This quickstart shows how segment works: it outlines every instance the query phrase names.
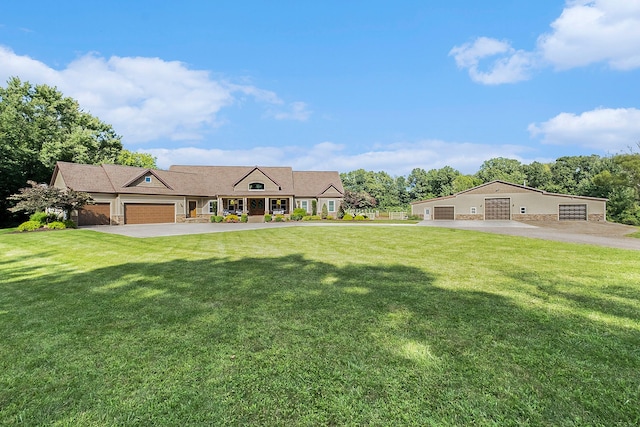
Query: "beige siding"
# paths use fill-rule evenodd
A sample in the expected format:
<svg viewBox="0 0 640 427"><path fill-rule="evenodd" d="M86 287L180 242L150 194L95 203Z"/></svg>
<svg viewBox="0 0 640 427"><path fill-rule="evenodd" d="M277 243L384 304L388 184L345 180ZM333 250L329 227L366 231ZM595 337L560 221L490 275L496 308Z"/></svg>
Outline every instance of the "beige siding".
<svg viewBox="0 0 640 427"><path fill-rule="evenodd" d="M559 204L586 204L589 218L600 217L604 218L606 208L605 201L550 194L545 194L534 191L514 188L515 192L506 192L504 186L493 185L477 189L485 191L469 191L454 197L431 201L420 202L412 205L412 213L416 215L423 215L425 208L430 208L433 216L433 208L437 206L455 206L456 219L465 219L472 214L472 207L476 207L476 214L471 217L484 216L485 211L486 199L499 197L510 199L512 218L525 219L529 218L534 219L542 217L548 218L553 215L557 220ZM526 208L526 214L521 214L521 207ZM489 194L486 190L487 188L495 190ZM496 187L500 191L495 191Z"/></svg>
<svg viewBox="0 0 640 427"><path fill-rule="evenodd" d="M166 185L161 182L157 177L152 174L147 174L141 177L133 182L127 187L133 187L154 188L167 188ZM151 182L148 183L144 181L146 177L151 177Z"/></svg>
<svg viewBox="0 0 640 427"><path fill-rule="evenodd" d="M265 188L264 190L252 190L251 192L259 193L264 192L269 192L280 191L279 187L272 180L259 170L256 169L243 179L234 186L234 191L244 192L249 191L249 184L255 182L264 184Z"/></svg>

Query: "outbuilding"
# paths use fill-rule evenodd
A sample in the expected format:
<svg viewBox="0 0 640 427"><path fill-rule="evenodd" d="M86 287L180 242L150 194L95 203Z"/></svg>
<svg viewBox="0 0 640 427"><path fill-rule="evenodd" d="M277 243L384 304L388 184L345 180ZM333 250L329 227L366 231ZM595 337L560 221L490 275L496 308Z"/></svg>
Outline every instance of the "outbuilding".
<svg viewBox="0 0 640 427"><path fill-rule="evenodd" d="M606 205L607 199L554 193L522 185L496 180L449 196L430 199L411 203L412 214L420 216L427 220L505 220L528 221L556 221L569 220L592 221L606 221Z"/></svg>

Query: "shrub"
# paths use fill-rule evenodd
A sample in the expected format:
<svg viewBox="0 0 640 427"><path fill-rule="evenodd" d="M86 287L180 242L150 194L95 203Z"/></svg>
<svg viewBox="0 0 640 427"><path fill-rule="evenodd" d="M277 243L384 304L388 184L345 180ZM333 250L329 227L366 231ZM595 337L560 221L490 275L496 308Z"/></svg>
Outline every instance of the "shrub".
<svg viewBox="0 0 640 427"><path fill-rule="evenodd" d="M77 228L77 224L72 220L64 220L63 222L65 226L65 228L70 229L75 229Z"/></svg>
<svg viewBox="0 0 640 427"><path fill-rule="evenodd" d="M303 215L302 221L309 221L313 218L312 217L311 215L305 215L304 217Z"/></svg>
<svg viewBox="0 0 640 427"><path fill-rule="evenodd" d="M321 210L321 215L322 219L327 219L328 217L328 208L326 203L323 203Z"/></svg>
<svg viewBox="0 0 640 427"><path fill-rule="evenodd" d="M316 200L312 200L312 216L318 215L317 214L317 202Z"/></svg>
<svg viewBox="0 0 640 427"><path fill-rule="evenodd" d="M265 214L264 217L264 221L267 222L271 222L272 220L272 215L270 214Z"/></svg>
<svg viewBox="0 0 640 427"><path fill-rule="evenodd" d="M46 228L51 229L56 229L60 230L61 229L65 229L66 227L64 223L60 221L55 221L48 223L46 226Z"/></svg>
<svg viewBox="0 0 640 427"><path fill-rule="evenodd" d="M285 220L285 219L284 215L280 214L277 214L275 217L275 221L278 222L284 222Z"/></svg>
<svg viewBox="0 0 640 427"><path fill-rule="evenodd" d="M342 220L348 221L353 220L353 216L351 214L347 213L345 213L342 218Z"/></svg>
<svg viewBox="0 0 640 427"><path fill-rule="evenodd" d="M42 225L44 225L51 222L58 221L59 221L59 216L56 214L52 213L40 212L36 212L30 216L29 220L32 221L40 223Z"/></svg>
<svg viewBox="0 0 640 427"><path fill-rule="evenodd" d="M229 223L235 223L239 222L240 218L236 215L235 214L231 214L224 217L224 222Z"/></svg>
<svg viewBox="0 0 640 427"><path fill-rule="evenodd" d="M247 223L248 221L248 215L246 214L242 214L240 219L242 223Z"/></svg>
<svg viewBox="0 0 640 427"><path fill-rule="evenodd" d="M334 216L330 215L327 215L326 220L333 220L335 219Z"/></svg>
<svg viewBox="0 0 640 427"><path fill-rule="evenodd" d="M312 215L311 218L311 220L316 221L322 220L322 217L319 215Z"/></svg>
<svg viewBox="0 0 640 427"><path fill-rule="evenodd" d="M365 216L361 215L357 215L352 219L355 221L363 221L367 218Z"/></svg>
<svg viewBox="0 0 640 427"><path fill-rule="evenodd" d="M291 219L295 221L299 221L300 220L305 216L308 214L304 208L295 208L291 216Z"/></svg>
<svg viewBox="0 0 640 427"><path fill-rule="evenodd" d="M216 223L220 223L223 222L224 218L225 217L221 216L217 215L219 216L215 216L215 221Z"/></svg>
<svg viewBox="0 0 640 427"><path fill-rule="evenodd" d="M422 220L422 218L418 215L409 215L408 218L410 220Z"/></svg>
<svg viewBox="0 0 640 427"><path fill-rule="evenodd" d="M40 222L31 220L29 221L24 222L18 226L18 231L24 232L25 231L33 231L38 229L42 226Z"/></svg>

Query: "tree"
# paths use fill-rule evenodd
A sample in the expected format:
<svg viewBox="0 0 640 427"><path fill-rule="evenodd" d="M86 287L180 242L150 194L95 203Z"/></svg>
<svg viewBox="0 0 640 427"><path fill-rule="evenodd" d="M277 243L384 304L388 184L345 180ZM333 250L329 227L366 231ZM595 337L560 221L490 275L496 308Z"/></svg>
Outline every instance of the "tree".
<svg viewBox="0 0 640 427"><path fill-rule="evenodd" d="M482 184L482 181L478 178L472 175L457 175L453 181L453 192L454 194L474 187Z"/></svg>
<svg viewBox="0 0 640 427"><path fill-rule="evenodd" d="M518 160L499 157L487 160L482 164L479 170L476 174L476 177L480 179L484 183L490 182L496 180L500 180L517 184L523 184L526 178L522 165Z"/></svg>
<svg viewBox="0 0 640 427"><path fill-rule="evenodd" d="M76 210L88 204L94 203L89 194L69 189L62 190L56 187L51 187L45 184L39 184L34 181L28 181L29 187L21 188L19 192L8 197L9 200L17 201L16 205L8 210L12 212L18 212L22 211L28 214L39 212L44 212L47 208L59 209L63 211L65 218L69 218L71 210Z"/></svg>
<svg viewBox="0 0 640 427"><path fill-rule="evenodd" d="M81 110L77 102L71 98L65 97L55 88L44 85L32 85L17 78L13 78L8 81L6 88L0 87L0 177L0 223L4 225L16 220L6 214L9 206L7 197L15 192L29 180L40 182L49 180L56 161L64 161L93 164L106 163L116 163L122 148L120 138L109 125Z"/></svg>
<svg viewBox="0 0 640 427"><path fill-rule="evenodd" d="M117 155L116 164L124 165L129 166L141 167L151 169L157 169L156 157L151 155L152 154L137 152L132 152L128 150L124 149Z"/></svg>

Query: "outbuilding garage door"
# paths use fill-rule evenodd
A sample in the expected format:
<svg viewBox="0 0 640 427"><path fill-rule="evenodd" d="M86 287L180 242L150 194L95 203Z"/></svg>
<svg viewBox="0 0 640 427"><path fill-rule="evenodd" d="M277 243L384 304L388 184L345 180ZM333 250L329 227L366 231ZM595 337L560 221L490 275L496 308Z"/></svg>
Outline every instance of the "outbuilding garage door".
<svg viewBox="0 0 640 427"><path fill-rule="evenodd" d="M125 224L139 224L162 223L171 223L175 222L175 206L172 204L138 204L128 203L124 205L125 220Z"/></svg>
<svg viewBox="0 0 640 427"><path fill-rule="evenodd" d="M485 200L485 220L510 220L510 198L492 198Z"/></svg>
<svg viewBox="0 0 640 427"><path fill-rule="evenodd" d="M78 211L78 225L82 226L87 225L110 225L110 203L97 203L93 205L87 205Z"/></svg>
<svg viewBox="0 0 640 427"><path fill-rule="evenodd" d="M569 204L567 205L559 205L559 220L587 220L587 204Z"/></svg>
<svg viewBox="0 0 640 427"><path fill-rule="evenodd" d="M434 216L434 220L454 220L454 207L452 206L437 206L433 208Z"/></svg>

